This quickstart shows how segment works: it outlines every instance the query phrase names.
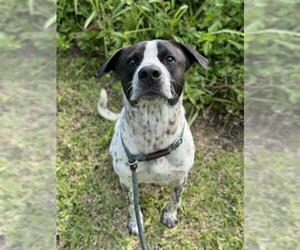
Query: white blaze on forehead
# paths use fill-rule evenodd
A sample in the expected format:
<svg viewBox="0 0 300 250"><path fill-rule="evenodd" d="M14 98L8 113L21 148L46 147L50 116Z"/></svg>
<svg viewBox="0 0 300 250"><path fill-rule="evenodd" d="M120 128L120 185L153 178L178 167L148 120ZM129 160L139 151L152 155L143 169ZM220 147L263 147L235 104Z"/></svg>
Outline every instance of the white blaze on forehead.
<svg viewBox="0 0 300 250"><path fill-rule="evenodd" d="M154 41L149 41L146 43L145 50L143 55L143 59L139 66L136 70L133 77L133 94L131 99L136 99L140 91L141 90L138 89L142 87L139 85L138 73L141 68L145 66L154 65L158 67L161 70L162 74L162 93L168 98L172 98L171 90L171 86L170 79L171 77L169 72L163 63L159 60L158 55L158 49L157 45L158 41L156 40L152 40Z"/></svg>
<svg viewBox="0 0 300 250"><path fill-rule="evenodd" d="M142 66L144 66L150 64L156 64L157 61L159 61L158 56L157 58L158 54L157 42L155 39L154 41L150 41L146 44L144 53L143 58L143 60L139 68Z"/></svg>

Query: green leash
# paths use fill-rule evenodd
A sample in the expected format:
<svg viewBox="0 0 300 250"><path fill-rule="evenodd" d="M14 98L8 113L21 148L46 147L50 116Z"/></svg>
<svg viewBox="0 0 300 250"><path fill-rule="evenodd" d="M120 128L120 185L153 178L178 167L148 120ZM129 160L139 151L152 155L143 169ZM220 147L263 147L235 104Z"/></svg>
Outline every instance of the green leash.
<svg viewBox="0 0 300 250"><path fill-rule="evenodd" d="M128 158L128 164L132 173L133 196L134 203L134 207L136 218L138 228L140 243L143 250L148 250L145 239L144 232L141 221L139 201L139 193L138 180L136 170L138 166L138 162L144 161L148 161L160 158L169 154L174 150L178 148L183 142L184 124L182 130L182 131L177 139L165 149L159 150L149 154L140 153L136 155L131 154L124 142L122 137L121 135L121 140L125 151Z"/></svg>
<svg viewBox="0 0 300 250"><path fill-rule="evenodd" d="M141 221L140 211L139 200L139 193L138 180L136 171L137 167L137 164L133 164L135 165L130 165L130 168L132 172L132 178L133 190L134 206L136 217L137 224L138 228L140 243L143 250L147 250L147 247L145 239L144 232Z"/></svg>

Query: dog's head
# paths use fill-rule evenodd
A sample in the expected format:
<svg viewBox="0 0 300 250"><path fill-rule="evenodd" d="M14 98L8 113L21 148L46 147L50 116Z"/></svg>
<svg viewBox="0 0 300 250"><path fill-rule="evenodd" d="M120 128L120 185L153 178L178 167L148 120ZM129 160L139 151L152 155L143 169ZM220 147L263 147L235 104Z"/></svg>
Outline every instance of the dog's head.
<svg viewBox="0 0 300 250"><path fill-rule="evenodd" d="M98 77L101 77L105 72L114 71L121 80L124 93L128 101L132 104L136 104L141 100L147 101L156 100L165 100L172 105L177 102L182 93L184 85L184 77L185 73L191 66L195 62L207 69L207 59L187 45L171 41L161 40L154 40L152 41L144 41L118 50L103 66L98 69Z"/></svg>

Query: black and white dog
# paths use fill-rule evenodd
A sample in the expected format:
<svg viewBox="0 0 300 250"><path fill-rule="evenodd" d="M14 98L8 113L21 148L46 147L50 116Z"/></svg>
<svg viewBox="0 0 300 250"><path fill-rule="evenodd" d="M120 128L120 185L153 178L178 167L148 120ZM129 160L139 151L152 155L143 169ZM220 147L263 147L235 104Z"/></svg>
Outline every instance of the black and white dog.
<svg viewBox="0 0 300 250"><path fill-rule="evenodd" d="M192 135L186 120L184 108L182 104L185 73L195 61L207 69L207 60L197 52L188 46L177 42L162 40L154 40L140 42L117 51L98 71L99 78L106 72L114 71L120 79L122 84L124 97L124 107L119 115L113 113L107 109L107 101L106 92L102 89L100 100L97 107L100 115L107 119L112 120L118 119L110 147L110 152L113 159L113 166L120 179L121 184L127 187L129 198L129 218L128 225L130 234L139 234L133 204L133 194L130 168L127 164L128 160L122 140L132 155L142 152L148 154L166 148L182 134L183 143L168 155L151 161L140 162L137 171L139 182L171 184L173 190L170 201L163 210L162 221L169 228L174 227L177 222L177 211L181 202L181 194L187 179L188 172L193 165L195 148Z"/></svg>

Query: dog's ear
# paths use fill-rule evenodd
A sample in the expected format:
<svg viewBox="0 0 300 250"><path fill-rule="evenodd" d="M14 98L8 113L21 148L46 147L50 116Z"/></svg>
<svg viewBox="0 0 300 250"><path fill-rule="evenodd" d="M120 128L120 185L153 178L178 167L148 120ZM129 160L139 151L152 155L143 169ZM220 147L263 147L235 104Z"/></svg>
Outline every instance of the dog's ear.
<svg viewBox="0 0 300 250"><path fill-rule="evenodd" d="M203 56L195 50L188 45L177 42L176 43L178 47L182 50L187 58L189 63L187 65L186 70L195 62L199 64L206 69L208 68L208 60Z"/></svg>
<svg viewBox="0 0 300 250"><path fill-rule="evenodd" d="M99 80L103 75L103 74L115 69L115 66L118 59L120 55L124 48L117 50L114 55L109 58L99 69L98 67L97 73L96 75Z"/></svg>

